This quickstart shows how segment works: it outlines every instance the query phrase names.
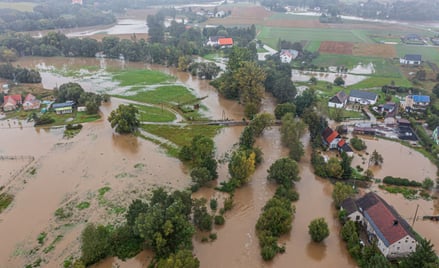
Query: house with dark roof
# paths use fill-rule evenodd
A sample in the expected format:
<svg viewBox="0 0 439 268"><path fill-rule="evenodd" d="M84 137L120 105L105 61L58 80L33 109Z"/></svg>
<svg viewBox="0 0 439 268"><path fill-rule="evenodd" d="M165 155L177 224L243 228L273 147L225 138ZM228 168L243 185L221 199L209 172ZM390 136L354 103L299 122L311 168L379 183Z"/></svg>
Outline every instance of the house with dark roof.
<svg viewBox="0 0 439 268"><path fill-rule="evenodd" d="M63 103L56 103L52 104L52 108L55 112L57 114L62 114L73 113L73 107L75 103L72 101L67 101Z"/></svg>
<svg viewBox="0 0 439 268"><path fill-rule="evenodd" d="M346 104L348 99L348 95L343 91L341 91L334 95L328 102L328 107L339 108L343 108Z"/></svg>
<svg viewBox="0 0 439 268"><path fill-rule="evenodd" d="M417 242L410 226L397 212L393 207L375 193L371 192L356 200L350 198L343 201L341 205L341 209L346 210L346 214L349 219L362 224L366 230L370 241L375 243L384 256L391 259L404 257L410 254L416 250Z"/></svg>
<svg viewBox="0 0 439 268"><path fill-rule="evenodd" d="M349 101L351 102L358 103L366 105L374 105L376 102L378 98L378 95L375 93L367 91L355 90L351 90L350 94L349 95Z"/></svg>
<svg viewBox="0 0 439 268"><path fill-rule="evenodd" d="M400 58L400 64L411 65L420 65L422 61L422 56L417 54L407 54L403 57L405 58Z"/></svg>

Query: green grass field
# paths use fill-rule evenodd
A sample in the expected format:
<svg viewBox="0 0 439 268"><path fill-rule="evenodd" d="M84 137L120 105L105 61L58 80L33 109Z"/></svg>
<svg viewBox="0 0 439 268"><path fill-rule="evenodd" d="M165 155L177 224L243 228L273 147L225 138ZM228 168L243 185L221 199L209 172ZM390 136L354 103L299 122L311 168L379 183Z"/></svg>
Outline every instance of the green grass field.
<svg viewBox="0 0 439 268"><path fill-rule="evenodd" d="M175 114L174 114L166 109L162 109L158 107L147 106L141 105L135 105L139 110L139 120L142 122L170 122L175 120L176 118Z"/></svg>
<svg viewBox="0 0 439 268"><path fill-rule="evenodd" d="M307 43L304 48L305 49L309 51L314 52L319 51L320 46L321 42L319 41L311 41L307 42Z"/></svg>
<svg viewBox="0 0 439 268"><path fill-rule="evenodd" d="M262 41L272 47L276 47L278 40L281 39L293 42L299 42L304 40L309 41L328 41L351 42L365 42L365 40L369 40L371 39L360 31L340 29L323 29L303 28L269 27L262 27L258 37Z"/></svg>
<svg viewBox="0 0 439 268"><path fill-rule="evenodd" d="M14 9L20 11L28 12L32 12L34 7L38 4L30 2L8 2L7 2L0 2L0 9Z"/></svg>
<svg viewBox="0 0 439 268"><path fill-rule="evenodd" d="M156 71L144 69L128 69L130 70L125 70L117 72L113 72L113 81L118 81L121 86L144 85L152 85L167 82L172 80L172 76L167 75L159 71Z"/></svg>
<svg viewBox="0 0 439 268"><path fill-rule="evenodd" d="M157 88L153 90L143 91L138 91L136 95L130 96L125 96L121 95L116 97L147 103L154 104L159 104L164 103L174 105L194 101L196 100L196 98L189 89L185 87L177 85L172 85L168 86L162 86Z"/></svg>
<svg viewBox="0 0 439 268"><path fill-rule="evenodd" d="M140 126L142 129L157 136L159 136L168 140L179 146L190 145L193 138L198 135L201 135L213 138L221 127L217 126L197 125L191 125L183 127L178 126L164 125L152 125L148 124Z"/></svg>
<svg viewBox="0 0 439 268"><path fill-rule="evenodd" d="M312 61L314 65L327 67L332 66L344 66L350 68L356 66L360 63L366 64L373 63L375 69L375 73L371 74L371 76L378 77L384 77L401 78L402 75L397 65L395 65L392 61L388 59L368 57L362 56L342 55L334 54L320 54L319 57Z"/></svg>
<svg viewBox="0 0 439 268"><path fill-rule="evenodd" d="M403 57L407 54L418 54L422 55L422 60L425 61L430 61L439 64L439 48L437 47L430 47L415 45L409 45L399 44L401 45L396 45L396 49L398 57Z"/></svg>

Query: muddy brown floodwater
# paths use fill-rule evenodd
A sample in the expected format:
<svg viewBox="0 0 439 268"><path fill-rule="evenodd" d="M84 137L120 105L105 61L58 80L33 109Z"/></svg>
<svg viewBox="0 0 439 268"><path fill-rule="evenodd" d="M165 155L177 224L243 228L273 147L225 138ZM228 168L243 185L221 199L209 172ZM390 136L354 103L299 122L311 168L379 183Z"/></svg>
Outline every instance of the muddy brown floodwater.
<svg viewBox="0 0 439 268"><path fill-rule="evenodd" d="M30 127L0 129L1 155L32 155L36 159L29 165L36 168L35 175L25 171L6 186L16 197L11 207L0 215L0 267L19 267L33 260L29 252L36 249L38 253L58 236L63 236L52 251L44 255L44 267L59 267L67 257L79 254L79 235L86 222L106 223L110 220L120 223L123 219L123 213L114 212L117 206L127 206L133 198L147 194L153 186L160 185L180 190L190 184L184 168L178 160L167 157L162 150L153 143L130 136L115 135L106 119L97 122L86 124L80 134L69 140L63 139L63 129L37 129ZM286 245L286 253L276 256L272 262L264 262L260 256L258 240L255 234L255 224L266 201L274 195L275 186L266 181L267 170L272 163L279 158L287 155L287 151L280 145L279 127L273 127L257 140L257 145L264 151L264 161L254 174L250 183L235 192L235 208L226 214L226 224L214 230L219 236L214 243L201 243L199 234L194 239L194 252L201 261L201 267L326 267L356 267L338 236L339 227L331 199L332 185L327 181L314 176L310 164L310 150L307 136L303 140L307 147L306 154L300 165L301 181L296 184L301 199L295 203L296 213L291 232L280 239ZM241 120L244 111L236 102L223 99L207 82L172 68L140 63L126 63L116 60L74 58L21 58L18 63L24 67L46 66L48 70L53 66L57 69L77 69L83 66L96 66L101 68L98 73L103 72L105 67L120 68L149 68L162 71L176 77L176 82L191 88L196 96L209 96L202 102L208 109L206 115L213 119L225 118ZM87 91L98 91L103 87L118 87L109 79L98 75L94 78L72 78L42 70L43 84L50 88L68 82L79 82ZM215 138L219 159L232 149L242 131L242 127L222 128ZM312 243L307 232L308 223L316 217L324 217L330 226L331 234L322 245ZM94 267L100 268L115 267L146 267L151 257L151 252L145 251L126 262L110 257ZM409 172L424 172L425 176L436 173L436 169L426 159L409 150L415 158L407 158L401 166ZM398 169L392 167L391 157L383 153L385 163L382 169L376 171L377 176L393 175L402 176ZM410 214L412 205L397 196L385 195L396 208ZM54 211L60 208L73 207L74 217L66 221L54 219ZM421 234L432 239L438 226L416 221L415 228L422 227ZM215 197L221 199L225 196L209 187L196 193L194 197ZM100 107L104 118L124 100L112 99L111 103ZM228 179L227 164L219 165L219 183ZM268 95L264 101L264 110L270 112L275 108L275 101ZM48 232L48 237L44 245L40 247L36 239L41 232ZM111 187L104 197L104 205L98 197L98 190L104 186ZM79 211L75 206L82 201L90 202L90 208ZM428 210L432 207L432 202L425 202L422 207ZM6 172L13 172L21 166L17 163ZM393 143L389 142L384 145L392 149ZM416 167L410 167L409 163L415 163ZM372 142L368 148L374 148Z"/></svg>

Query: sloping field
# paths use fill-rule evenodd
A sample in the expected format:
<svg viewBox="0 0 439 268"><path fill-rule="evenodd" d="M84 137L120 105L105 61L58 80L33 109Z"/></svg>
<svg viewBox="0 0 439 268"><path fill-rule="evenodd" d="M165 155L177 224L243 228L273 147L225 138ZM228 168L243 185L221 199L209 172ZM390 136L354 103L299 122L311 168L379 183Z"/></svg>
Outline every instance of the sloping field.
<svg viewBox="0 0 439 268"><path fill-rule="evenodd" d="M219 10L223 10L227 13L229 10L231 13L231 15L224 18L212 18L207 21L206 24L231 25L250 25L254 24L256 25L265 23L263 22L270 17L272 13L260 6L249 5L243 4L237 5L229 5L219 8Z"/></svg>
<svg viewBox="0 0 439 268"><path fill-rule="evenodd" d="M368 56L384 58L391 58L396 57L396 50L394 45L376 44L375 44L356 43L353 48L352 53L353 55L358 56Z"/></svg>
<svg viewBox="0 0 439 268"><path fill-rule="evenodd" d="M319 50L320 53L329 54L339 54L352 55L354 44L349 42L343 42L323 41L325 42L321 42Z"/></svg>

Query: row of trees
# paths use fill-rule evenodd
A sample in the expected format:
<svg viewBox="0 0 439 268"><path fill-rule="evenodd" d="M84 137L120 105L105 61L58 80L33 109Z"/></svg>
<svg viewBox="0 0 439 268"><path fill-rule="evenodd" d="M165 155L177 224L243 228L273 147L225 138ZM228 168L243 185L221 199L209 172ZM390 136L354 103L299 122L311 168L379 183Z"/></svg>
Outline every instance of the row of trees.
<svg viewBox="0 0 439 268"><path fill-rule="evenodd" d="M425 1L400 1L384 2L376 0L367 1L363 3L352 2L346 2L338 0L264 0L260 3L274 11L285 12L285 6L295 6L315 8L317 7L322 11L331 15L335 16L340 14L357 16L367 18L411 21L428 20L433 20L439 16L436 4L431 5Z"/></svg>
<svg viewBox="0 0 439 268"><path fill-rule="evenodd" d="M13 65L9 63L7 64L0 64L0 78L12 80L12 81L20 83L40 83L41 81L41 76L39 72L35 70L11 66Z"/></svg>
<svg viewBox="0 0 439 268"><path fill-rule="evenodd" d="M228 56L229 58L226 71L218 78L211 82L211 83L224 97L237 100L244 105L245 115L251 119L259 110L266 91L272 93L279 103L292 102L296 95L296 89L291 80L291 66L287 64L281 63L278 57L273 57L269 58L264 62L256 62L257 56L256 51L249 48L239 47L234 47Z"/></svg>
<svg viewBox="0 0 439 268"><path fill-rule="evenodd" d="M113 14L104 13L101 9L91 6L71 5L70 1L57 1L53 0L47 2L38 4L33 8L33 12L27 12L9 9L0 9L0 32L14 31L19 32L27 31L46 30L67 28L91 26L114 23L117 20Z"/></svg>

